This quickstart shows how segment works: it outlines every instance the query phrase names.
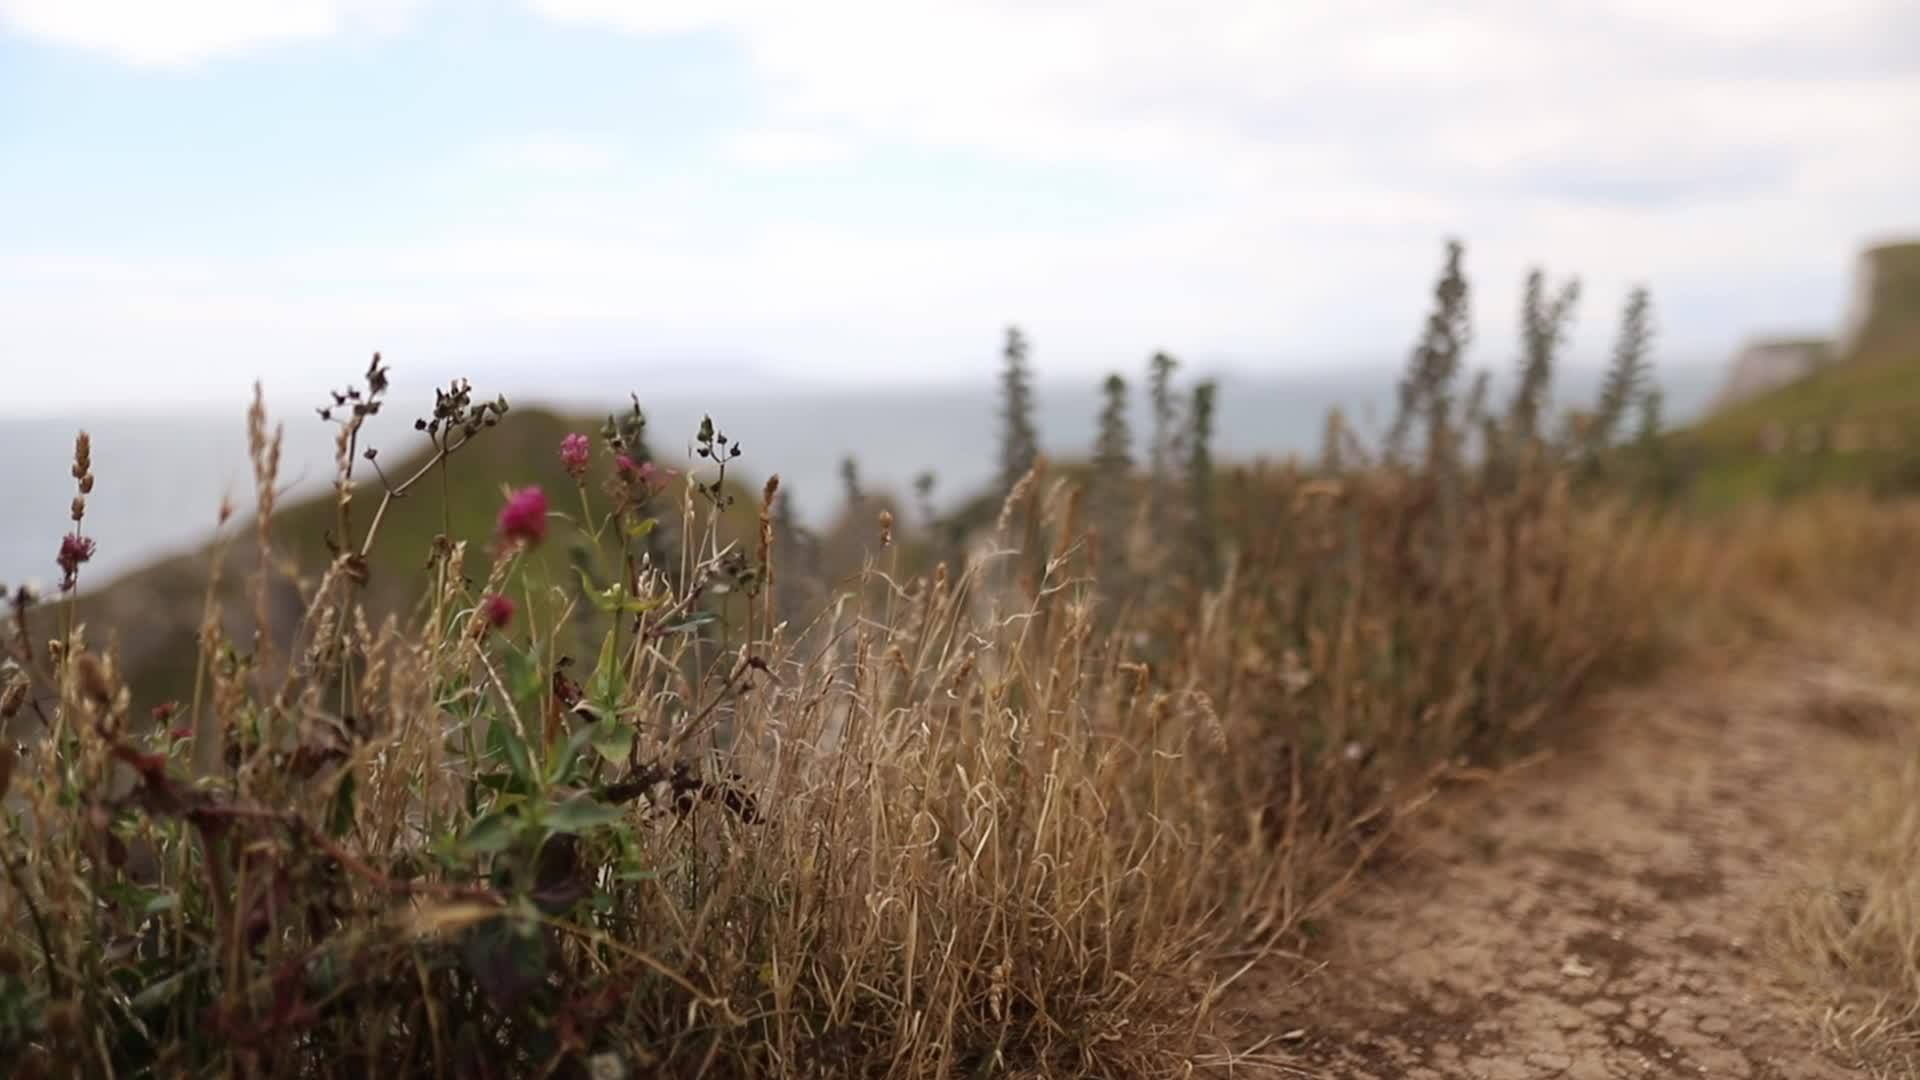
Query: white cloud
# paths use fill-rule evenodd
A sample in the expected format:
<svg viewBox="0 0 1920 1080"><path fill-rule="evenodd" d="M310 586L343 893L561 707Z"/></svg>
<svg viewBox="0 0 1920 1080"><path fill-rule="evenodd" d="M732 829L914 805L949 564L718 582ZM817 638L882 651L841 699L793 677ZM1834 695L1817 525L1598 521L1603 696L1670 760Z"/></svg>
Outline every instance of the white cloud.
<svg viewBox="0 0 1920 1080"><path fill-rule="evenodd" d="M60 364L27 370L9 386L25 402L70 394L69 371L111 372L115 394L173 400L221 392L263 374L276 387L340 375L377 348L411 372L477 357L539 357L523 375L550 381L581 357L727 350L795 375L888 379L922 372L989 377L998 329L1011 320L1028 328L1049 376L1099 372L1164 346L1190 358L1231 355L1284 365L1340 353L1392 363L1414 334L1439 255L1437 239L1451 224L1443 204L1384 203L1371 191L1309 193L1326 221L1305 220L1289 205L1207 207L1121 226L1029 229L693 218L671 203L649 215L630 205L596 218L589 203L539 225L467 229L436 243L249 258L80 260L21 256L0 262L0 320L21 355L60 357ZM1650 276L1657 295L1722 273L1721 260L1746 260L1762 273L1781 262L1777 248L1811 252L1839 272L1851 253L1818 218L1779 202L1697 213L1571 215L1517 205L1503 227L1469 239L1481 331L1480 363L1507 363L1518 284L1529 261L1545 257L1554 273L1580 272L1589 289L1579 328L1586 349L1603 347L1627 284ZM1732 227L1755 215L1777 218L1770 232L1746 237ZM1699 344L1697 328L1673 326L1680 344Z"/></svg>
<svg viewBox="0 0 1920 1080"><path fill-rule="evenodd" d="M756 168L771 169L802 168L841 163L851 157L851 147L839 137L813 131L781 129L761 129L738 133L726 139L723 148L728 158L736 163Z"/></svg>
<svg viewBox="0 0 1920 1080"><path fill-rule="evenodd" d="M60 45L99 52L129 64L150 67L184 67L277 44L330 37L349 32L390 32L408 24L423 0L99 0L0 0L0 27Z"/></svg>
<svg viewBox="0 0 1920 1080"><path fill-rule="evenodd" d="M616 164L621 156L618 148L608 140L564 134L549 134L521 139L501 141L487 148L482 155L488 164L514 170L524 170L552 174L588 174L605 170Z"/></svg>
<svg viewBox="0 0 1920 1080"><path fill-rule="evenodd" d="M1208 193L1205 211L1073 241L1074 248L1026 258L983 254L979 274L1018 276L1033 288L1021 308L1049 312L1073 310L1067 264L1106 305L1086 307L1085 333L1102 317L1137 330L1154 317L1186 334L1382 336L1352 306L1385 279L1412 306L1444 232L1464 235L1474 268L1501 302L1532 261L1587 277L1594 306L1611 306L1630 280L1737 295L1744 281L1843 276L1861 239L1914 224L1911 193L1920 183L1920 147L1907 130L1920 109L1920 23L1904 0L1706 0L1555 4L1502 0L1436 5L1416 0L1355 0L1342 4L1137 0L730 0L698 7L614 0L526 0L552 19L646 35L704 29L733 35L765 82L765 94L783 125L826 125L871 141L959 147L998 157L1125 169ZM1721 319L1673 331L1701 342L1729 332ZM1137 267L1180 267L1187 277L1111 266L1113 258ZM1504 337L1510 318L1494 305L1490 338ZM1611 315L1595 311L1586 323L1604 336ZM1235 331L1208 327L1201 315L1223 315ZM927 272L961 273L937 258ZM1343 326L1315 325L1324 310Z"/></svg>
<svg viewBox="0 0 1920 1080"><path fill-rule="evenodd" d="M1730 348L1752 322L1819 325L1840 315L1838 297L1814 290L1780 305L1780 282L1844 281L1857 242L1914 221L1920 147L1907 128L1920 110L1920 60L1904 0L1840 0L1819 9L1797 0L1631 0L1591 6L1496 0L1442 7L1412 0L1350 0L1345 5L1215 0L714 0L703 6L641 0L526 0L549 17L638 35L716 30L734 35L763 81L768 113L719 145L736 165L791 168L883 155L889 143L956 148L1020 162L1071 163L1088 184L1145 178L1173 204L1100 225L985 229L941 222L773 221L740 212L684 161L623 175L625 144L567 132L492 146L487 164L542 173L521 213L395 244L251 258L0 258L0 320L12 341L61 359L8 389L53 395L64 370L113 369L132 379L181 379L185 359L213 387L264 372L349 369L374 347L406 360L674 348L740 351L792 371L857 375L989 369L999 326L1026 324L1049 373L1101 370L1161 345L1182 353L1289 358L1348 348L1391 360L1413 338L1444 234L1463 235L1476 290L1481 363L1508 362L1518 285L1532 263L1586 282L1579 341L1590 355L1603 348L1627 285L1647 280L1657 296L1714 297L1712 313L1662 307L1663 344ZM270 6L190 0L154 17L144 5L57 0L0 0L11 24L148 63L184 63L273 41L352 31L374 0ZM965 199L964 179L930 192Z"/></svg>
<svg viewBox="0 0 1920 1080"><path fill-rule="evenodd" d="M698 7L614 0L526 0L551 18L645 34L704 29L734 34L767 82L767 95L786 122L826 122L886 139L964 147L1024 158L1145 165L1193 176L1241 176L1267 181L1303 153L1316 153L1349 178L1391 175L1403 192L1492 173L1585 169L1668 182L1777 159L1794 168L1839 156L1862 161L1860 183L1891 170L1911 182L1920 171L1920 155L1888 136L1920 109L1920 51L1900 46L1904 0L1846 0L1815 7L1798 0L1627 0L1620 4L1549 5L1523 0L1434 5L1416 0L1359 0L1337 5L1208 0L1179 5L1160 0L827 0L727 0Z"/></svg>

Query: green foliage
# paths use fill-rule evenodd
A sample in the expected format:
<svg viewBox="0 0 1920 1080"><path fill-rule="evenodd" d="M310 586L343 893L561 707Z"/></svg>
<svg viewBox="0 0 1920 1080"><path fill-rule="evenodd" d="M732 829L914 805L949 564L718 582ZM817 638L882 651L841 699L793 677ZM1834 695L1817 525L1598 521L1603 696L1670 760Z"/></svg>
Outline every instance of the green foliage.
<svg viewBox="0 0 1920 1080"><path fill-rule="evenodd" d="M1456 240L1447 241L1443 270L1434 288L1433 304L1399 387L1398 408L1385 440L1388 460L1399 460L1405 452L1405 443L1416 422L1424 422L1428 436L1427 456L1430 461L1452 456L1457 450L1457 433L1453 424L1453 385L1471 338L1469 289L1462 265L1464 247Z"/></svg>
<svg viewBox="0 0 1920 1080"><path fill-rule="evenodd" d="M1132 439L1128 416L1127 384L1123 377L1116 373L1109 376L1103 384L1104 404L1098 419L1094 461L1096 469L1104 476L1119 476L1130 472L1133 467L1131 444Z"/></svg>
<svg viewBox="0 0 1920 1080"><path fill-rule="evenodd" d="M1653 333L1650 295L1644 287L1637 287L1629 295L1600 397L1587 434L1588 453L1597 456L1612 447L1631 410L1641 406L1649 391L1647 384L1651 366L1649 355ZM1651 415L1657 421L1657 402ZM1643 431L1647 417L1643 414Z"/></svg>
<svg viewBox="0 0 1920 1080"><path fill-rule="evenodd" d="M1544 272L1537 269L1530 272L1525 283L1521 324L1523 351L1520 375L1508 412L1506 437L1516 446L1532 446L1538 439L1559 352L1569 336L1571 322L1580 294L1578 280L1569 280L1550 298L1547 293Z"/></svg>
<svg viewBox="0 0 1920 1080"><path fill-rule="evenodd" d="M1152 426L1149 453L1150 502L1152 509L1152 526L1155 535L1166 535L1171 515L1171 482L1181 451L1179 406L1173 385L1173 378L1179 366L1175 358L1163 351L1152 354L1149 362L1148 387Z"/></svg>
<svg viewBox="0 0 1920 1080"><path fill-rule="evenodd" d="M1027 340L1017 327L1010 327L1006 332L1001 380L1000 492L1009 492L1032 467L1039 453L1039 442L1033 419L1034 406Z"/></svg>
<svg viewBox="0 0 1920 1080"><path fill-rule="evenodd" d="M1134 467L1131 429L1128 418L1128 389L1125 379L1115 372L1103 382L1104 403L1098 418L1091 477L1089 482L1093 521L1101 537L1100 577L1111 592L1131 589L1131 571L1126 557L1135 501Z"/></svg>
<svg viewBox="0 0 1920 1080"><path fill-rule="evenodd" d="M1218 580L1220 551L1215 492L1215 467L1212 452L1217 384L1209 379L1196 385L1191 398L1186 446L1188 455L1186 483L1190 501L1188 510L1189 530L1188 544L1197 580L1209 587Z"/></svg>

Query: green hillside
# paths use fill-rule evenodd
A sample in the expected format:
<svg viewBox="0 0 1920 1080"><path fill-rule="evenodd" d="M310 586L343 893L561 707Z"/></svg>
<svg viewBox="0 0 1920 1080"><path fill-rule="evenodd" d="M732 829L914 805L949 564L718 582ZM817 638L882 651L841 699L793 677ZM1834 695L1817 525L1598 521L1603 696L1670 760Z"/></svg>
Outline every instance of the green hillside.
<svg viewBox="0 0 1920 1080"><path fill-rule="evenodd" d="M1879 246L1866 252L1858 321L1832 362L1800 379L1710 415L1669 438L1676 458L1687 463L1689 492L1703 505L1722 505L1755 497L1780 497L1839 486L1890 492L1920 489L1920 347L1920 243Z"/></svg>

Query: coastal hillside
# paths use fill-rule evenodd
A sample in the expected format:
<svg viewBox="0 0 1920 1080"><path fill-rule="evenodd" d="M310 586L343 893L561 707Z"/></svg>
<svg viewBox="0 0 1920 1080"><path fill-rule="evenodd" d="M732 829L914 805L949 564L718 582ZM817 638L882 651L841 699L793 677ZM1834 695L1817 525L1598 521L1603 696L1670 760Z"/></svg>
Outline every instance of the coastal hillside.
<svg viewBox="0 0 1920 1080"><path fill-rule="evenodd" d="M1796 375L1759 392L1723 394L1722 405L1671 438L1675 451L1692 464L1692 491L1705 503L1731 504L1749 496L1787 496L1838 486L1885 492L1912 489L1920 479L1911 463L1920 448L1920 240L1874 246L1862 254L1852 308L1831 345L1816 349L1748 351L1740 360L1757 357L1775 367L1800 365ZM1738 362L1729 376L1728 390L1770 374Z"/></svg>

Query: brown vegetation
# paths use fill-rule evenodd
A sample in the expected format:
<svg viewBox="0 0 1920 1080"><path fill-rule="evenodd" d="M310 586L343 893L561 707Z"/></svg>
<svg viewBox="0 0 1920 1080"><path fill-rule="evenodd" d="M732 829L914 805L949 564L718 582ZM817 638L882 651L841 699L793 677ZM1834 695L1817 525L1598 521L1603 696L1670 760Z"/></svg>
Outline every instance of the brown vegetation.
<svg viewBox="0 0 1920 1080"><path fill-rule="evenodd" d="M344 436L328 553L320 562L275 559L272 432L256 418L261 525L226 542L251 549L250 619L230 618L216 579L190 615L201 635L189 685L147 724L109 634L72 599L14 598L3 702L34 734L5 764L7 889L0 893L0 1043L28 1075L448 1075L1177 1075L1242 1054L1216 1023L1229 957L1294 949L1436 784L1557 736L1590 689L1631 679L1728 610L1716 598L1747 590L1873 590L1878 581L1820 556L1811 538L1727 558L1717 528L1660 517L1638 499L1652 432L1622 446L1577 423L1551 434L1538 408L1557 334L1530 355L1525 399L1494 415L1479 393L1459 402L1466 284L1454 251L1403 389L1402 440L1380 456L1337 429L1326 462L1220 469L1208 457L1211 386L1174 410L1167 361L1155 360L1156 448L1148 475L1116 479L1117 442L1102 479L1145 492L1130 522L1034 457L983 528L911 530L895 507L858 498L832 554L782 520L776 484L744 500L725 475L738 450L722 429L703 428L701 468L670 480L645 469L637 412L608 426L536 513L517 464L485 477L517 493L488 527L443 510L442 526L393 551L378 507L403 477L368 477L363 448ZM1842 542L1873 545L1912 535L1911 524L1862 509ZM373 605L367 582L416 573L418 604ZM1647 394L1635 374L1599 406L1608 433ZM1625 329L1621 355L1645 363L1645 304ZM1012 461L1027 462L1032 433L1011 421ZM850 578L827 569L855 543L862 553ZM540 555L573 545L567 570ZM299 600L276 621L275 592Z"/></svg>

